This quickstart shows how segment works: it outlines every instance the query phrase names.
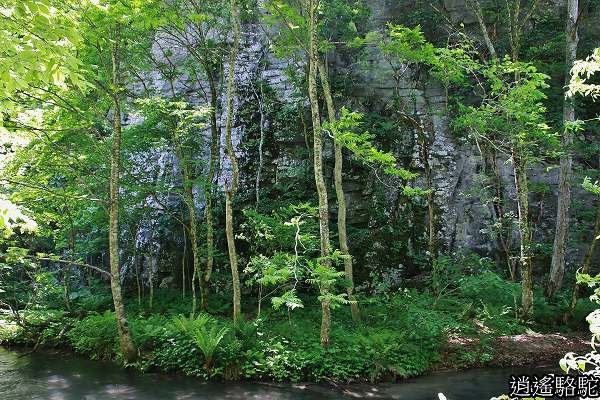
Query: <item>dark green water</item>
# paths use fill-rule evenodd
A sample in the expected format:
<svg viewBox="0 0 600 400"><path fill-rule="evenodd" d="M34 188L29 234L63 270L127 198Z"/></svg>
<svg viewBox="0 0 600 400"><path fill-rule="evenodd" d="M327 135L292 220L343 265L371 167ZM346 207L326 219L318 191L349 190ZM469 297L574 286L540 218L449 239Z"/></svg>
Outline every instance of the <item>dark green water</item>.
<svg viewBox="0 0 600 400"><path fill-rule="evenodd" d="M299 400L364 399L437 400L437 392L444 392L449 400L483 400L502 393L506 393L508 389L508 378L511 373L542 373L547 370L484 369L447 373L439 373L392 384L331 386L323 385L248 383L205 383L193 378L151 373L144 374L122 369L111 363L97 362L68 355L63 358L60 354L43 352L26 355L0 347L0 400L102 400L113 399L136 400L253 400Z"/></svg>

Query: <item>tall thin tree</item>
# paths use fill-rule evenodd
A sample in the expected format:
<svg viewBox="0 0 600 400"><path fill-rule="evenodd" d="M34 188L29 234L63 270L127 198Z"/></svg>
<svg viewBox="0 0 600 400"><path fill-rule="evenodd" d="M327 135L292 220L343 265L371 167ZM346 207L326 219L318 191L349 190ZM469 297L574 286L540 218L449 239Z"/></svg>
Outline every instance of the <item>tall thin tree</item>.
<svg viewBox="0 0 600 400"><path fill-rule="evenodd" d="M346 222L347 216L347 209L343 184L343 159L342 144L334 140L334 184L336 193L338 208L337 223L338 221L338 235L341 254L344 256L343 262L344 262L345 277L348 282L347 291L348 299L352 301L350 303L352 318L355 323L360 320L360 314L358 304L354 298L354 290L353 265L347 240L347 226ZM331 89L327 72L323 63L319 61L318 68L320 77L330 125L335 123L335 111Z"/></svg>
<svg viewBox="0 0 600 400"><path fill-rule="evenodd" d="M232 172L231 181L227 182L226 193L226 234L229 258L232 276L233 298L233 316L234 324L238 322L241 315L241 288L238 267L238 262L233 223L233 200L238 188L239 178L239 168L232 141L232 131L234 112L235 78L235 68L241 33L239 10L237 0L230 0L233 40L230 49L227 82L227 107L225 136L226 142L226 152L230 161Z"/></svg>
<svg viewBox="0 0 600 400"><path fill-rule="evenodd" d="M318 54L317 25L317 20L316 16L319 4L319 0L305 0L305 8L308 14L309 24L309 61L308 90L311 110L313 129L313 161L314 175L318 198L318 208L320 233L321 263L328 265L330 264L329 221L328 198L323 171L323 156L322 129L321 125L317 89L317 78L319 61ZM321 333L321 343L323 347L328 347L329 343L331 314L330 305L323 294L321 302L322 310ZM327 291L327 287L322 287L321 291Z"/></svg>
<svg viewBox="0 0 600 400"><path fill-rule="evenodd" d="M121 137L122 133L121 118L121 83L120 79L121 71L120 55L121 49L121 25L116 22L113 32L112 44L110 53L112 65L112 96L113 110L113 139L111 153L109 189L109 255L111 288L116 318L120 346L123 356L127 362L132 362L138 357L131 335L125 313L121 287L119 257L119 196Z"/></svg>
<svg viewBox="0 0 600 400"><path fill-rule="evenodd" d="M573 142L573 134L571 126L575 119L574 97L565 94L563 106L563 128L562 145L564 153L560 160L560 169L558 191L556 226L551 267L545 293L550 297L554 296L556 292L562 285L565 267L565 256L568 238L569 213L571 201L572 156L571 149ZM579 0L568 0L567 5L565 57L565 86L570 82L570 72L576 60L579 39L578 30Z"/></svg>

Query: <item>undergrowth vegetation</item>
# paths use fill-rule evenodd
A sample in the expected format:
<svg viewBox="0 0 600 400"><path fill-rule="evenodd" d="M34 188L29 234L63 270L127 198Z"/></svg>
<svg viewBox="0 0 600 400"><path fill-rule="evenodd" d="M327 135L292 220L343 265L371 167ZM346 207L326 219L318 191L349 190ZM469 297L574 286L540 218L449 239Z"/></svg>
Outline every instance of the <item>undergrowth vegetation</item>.
<svg viewBox="0 0 600 400"><path fill-rule="evenodd" d="M520 284L505 280L489 268L489 261L473 256L441 256L431 280L436 282L431 290L405 289L360 299L363 320L357 325L353 324L348 306L337 309L331 333L332 345L325 349L318 343L320 311L317 304L306 299L303 313L293 313L286 309L265 308L259 318L248 314L237 326L226 315L201 314L195 318L183 315L191 299L181 299L181 292L170 289L156 289L152 309L143 297L141 304L131 299L128 318L134 342L140 356L132 366L138 369L177 372L206 379L297 381L331 381L344 382L392 380L422 374L444 361L460 368L485 364L494 357L492 341L495 336L524 333L531 328L539 330L556 330L560 324L559 318L568 308L568 302L560 296L553 304L539 301L535 320L525 323L517 317ZM28 329L8 325L0 327L0 343L65 347L93 359L121 360L114 311L99 312L97 305L105 301L107 294L99 289L93 292L77 293L70 312L49 309L42 302L24 313L20 324ZM473 338L479 343L475 348L459 349L447 355L448 338ZM594 308L589 300L580 300L576 313L584 315ZM48 306L60 300L48 298Z"/></svg>

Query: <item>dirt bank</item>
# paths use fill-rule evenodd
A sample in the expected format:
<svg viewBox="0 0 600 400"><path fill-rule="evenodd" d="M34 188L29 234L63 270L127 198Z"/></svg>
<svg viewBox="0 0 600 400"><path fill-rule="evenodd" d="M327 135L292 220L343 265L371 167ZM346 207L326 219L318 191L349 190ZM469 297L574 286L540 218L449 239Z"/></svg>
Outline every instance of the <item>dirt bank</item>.
<svg viewBox="0 0 600 400"><path fill-rule="evenodd" d="M583 354L591 350L589 332L561 334L563 333L544 334L534 333L488 338L450 338L442 354L442 359L435 369L448 369L482 367L518 367L552 365L558 366L559 361L568 351Z"/></svg>

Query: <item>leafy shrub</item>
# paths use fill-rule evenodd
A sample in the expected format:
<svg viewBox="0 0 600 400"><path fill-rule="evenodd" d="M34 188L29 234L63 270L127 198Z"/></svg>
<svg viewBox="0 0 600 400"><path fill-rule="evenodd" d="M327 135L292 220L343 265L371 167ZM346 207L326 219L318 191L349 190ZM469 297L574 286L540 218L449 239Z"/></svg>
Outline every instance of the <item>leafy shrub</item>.
<svg viewBox="0 0 600 400"><path fill-rule="evenodd" d="M109 310L104 313L99 315L92 315L74 323L73 328L67 333L71 346L78 352L86 355L93 359L109 359L114 357L118 351L118 343L116 319L114 313Z"/></svg>
<svg viewBox="0 0 600 400"><path fill-rule="evenodd" d="M521 296L521 288L519 283L512 282L505 280L496 273L488 270L476 275L466 276L460 279L456 294L461 301L470 304L464 315L475 319L480 324L479 329L483 329L485 333L491 333L505 335L516 334L524 332L526 328L517 317L516 312Z"/></svg>
<svg viewBox="0 0 600 400"><path fill-rule="evenodd" d="M520 284L507 281L503 279L497 274L491 271L484 271L476 275L465 276L460 279L457 291L457 295L465 299L471 300L476 299L485 304L489 304L499 306L514 306L517 299L520 299Z"/></svg>
<svg viewBox="0 0 600 400"><path fill-rule="evenodd" d="M159 338L158 345L152 353L152 361L155 366L164 371L181 371L188 375L206 377L202 365L202 356L191 338L186 334L176 329L172 326L166 326L161 334Z"/></svg>
<svg viewBox="0 0 600 400"><path fill-rule="evenodd" d="M61 346L67 344L67 336L66 334L73 324L74 320L70 318L62 317L62 318L48 322L48 325L44 327L39 337L40 343L46 346L52 346L56 347Z"/></svg>
<svg viewBox="0 0 600 400"><path fill-rule="evenodd" d="M329 348L324 349L317 343L313 342L296 351L292 358L292 362L296 365L301 366L305 376L310 380L319 381L338 381L349 382L361 379L364 375L369 365L368 355L363 352L360 345L348 335L342 336L337 333L334 337L335 341Z"/></svg>
<svg viewBox="0 0 600 400"><path fill-rule="evenodd" d="M274 336L268 338L252 351L245 351L246 361L243 366L243 371L247 376L265 379L272 379L278 381L301 381L303 376L302 370L303 362L295 362L294 356L298 355L297 349L294 348L289 340L278 336Z"/></svg>
<svg viewBox="0 0 600 400"><path fill-rule="evenodd" d="M486 272L493 268L493 263L487 258L481 257L474 253L441 255L433 262L431 274L429 278L429 284L434 294L438 298L451 293L457 290L464 277L475 276Z"/></svg>
<svg viewBox="0 0 600 400"><path fill-rule="evenodd" d="M21 336L23 332L22 328L15 324L10 324L2 323L0 326L0 344L9 343L15 343L20 335Z"/></svg>
<svg viewBox="0 0 600 400"><path fill-rule="evenodd" d="M88 287L82 287L70 293L69 298L73 309L93 312L97 312L111 308L113 303L111 292L104 286L97 282Z"/></svg>
<svg viewBox="0 0 600 400"><path fill-rule="evenodd" d="M34 277L34 290L35 304L39 307L46 308L53 308L57 309L62 307L64 304L64 299L62 286L56 279L53 273L49 272L36 273Z"/></svg>
<svg viewBox="0 0 600 400"><path fill-rule="evenodd" d="M145 298L140 305L137 301L130 300L127 306L128 312L139 315L148 315L150 312L154 314L172 315L187 314L191 311L191 297L188 296L186 299L182 299L180 290L169 288L154 288L153 305L151 311L148 307L148 302Z"/></svg>
<svg viewBox="0 0 600 400"><path fill-rule="evenodd" d="M588 298L582 298L578 300L578 301L572 313L572 321L585 321L587 315L588 315L597 308L597 305Z"/></svg>
<svg viewBox="0 0 600 400"><path fill-rule="evenodd" d="M216 319L207 314L201 314L195 319L189 319L182 316L176 317L173 320L174 325L182 332L186 334L191 338L202 353L204 357L204 369L208 372L212 369L215 359L215 355L220 343L228 332L229 328L219 325Z"/></svg>
<svg viewBox="0 0 600 400"><path fill-rule="evenodd" d="M169 320L165 317L158 315L153 315L145 319L139 318L130 318L129 323L131 330L134 343L140 352L150 351L159 346L164 337L165 327L168 323Z"/></svg>

